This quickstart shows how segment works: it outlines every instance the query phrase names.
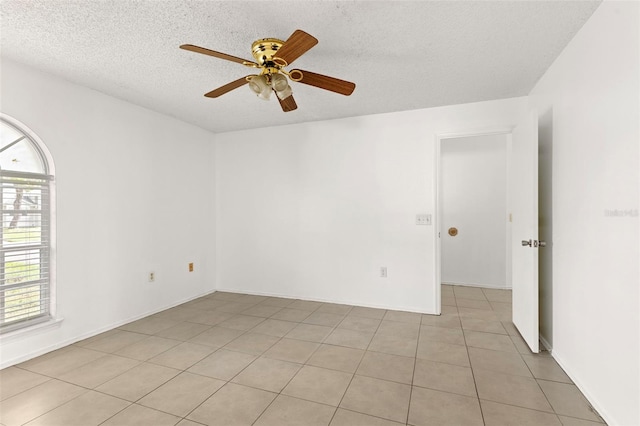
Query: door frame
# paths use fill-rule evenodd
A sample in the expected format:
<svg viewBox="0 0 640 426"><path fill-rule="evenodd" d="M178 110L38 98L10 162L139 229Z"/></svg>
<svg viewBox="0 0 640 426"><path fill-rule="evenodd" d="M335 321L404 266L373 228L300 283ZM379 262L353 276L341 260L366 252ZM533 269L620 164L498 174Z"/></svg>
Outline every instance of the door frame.
<svg viewBox="0 0 640 426"><path fill-rule="evenodd" d="M457 132L448 132L436 133L435 138L434 175L434 219L433 221L435 234L434 245L434 259L435 307L437 315L440 315L442 310L441 297L441 241L442 203L441 199L442 185L442 154L441 145L444 140L449 139L479 136L502 135L506 135L507 139L506 155L507 155L507 168L506 172L508 178L510 170L510 158L512 146L512 132L514 127L498 127L486 129ZM511 272L511 256L509 256L506 271L508 276ZM510 191L507 189L507 209L510 210ZM508 253L510 253L511 246L508 244ZM510 236L511 235L507 235L507 240Z"/></svg>

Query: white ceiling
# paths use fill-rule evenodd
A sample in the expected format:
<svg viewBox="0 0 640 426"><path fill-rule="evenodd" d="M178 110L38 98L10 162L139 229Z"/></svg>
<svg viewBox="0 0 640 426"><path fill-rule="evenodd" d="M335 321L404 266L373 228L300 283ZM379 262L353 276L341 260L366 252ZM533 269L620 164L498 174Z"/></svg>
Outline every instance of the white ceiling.
<svg viewBox="0 0 640 426"><path fill-rule="evenodd" d="M284 2L275 1L95 0L2 0L0 20L2 56L39 68L85 86L217 132L423 108L527 95L535 83L594 11L601 1L306 1ZM276 99L266 102L257 98L244 86L216 99L204 98L203 93L253 72L239 64L179 49L179 44L194 44L251 60L250 46L254 40L267 37L286 39L298 27L316 37L320 43L295 62L296 67L356 82L356 90L350 98L301 84L291 83L299 109L283 114Z"/></svg>

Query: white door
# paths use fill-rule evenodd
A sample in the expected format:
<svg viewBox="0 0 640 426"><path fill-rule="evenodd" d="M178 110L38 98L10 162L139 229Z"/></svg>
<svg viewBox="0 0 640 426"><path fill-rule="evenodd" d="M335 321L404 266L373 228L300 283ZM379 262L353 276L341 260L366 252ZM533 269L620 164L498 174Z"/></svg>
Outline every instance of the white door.
<svg viewBox="0 0 640 426"><path fill-rule="evenodd" d="M538 118L536 113L531 112L528 116L524 117L513 131L510 180L512 219L512 279L513 323L534 353L539 352L539 304L538 281L538 252L539 248L538 235Z"/></svg>

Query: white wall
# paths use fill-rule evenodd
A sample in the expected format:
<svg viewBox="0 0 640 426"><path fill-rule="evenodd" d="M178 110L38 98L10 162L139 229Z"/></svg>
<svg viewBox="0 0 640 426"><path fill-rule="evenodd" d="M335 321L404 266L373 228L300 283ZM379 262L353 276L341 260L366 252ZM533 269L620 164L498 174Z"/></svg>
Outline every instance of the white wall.
<svg viewBox="0 0 640 426"><path fill-rule="evenodd" d="M552 126L553 270L553 354L610 425L640 425L640 360L639 239L639 165L640 69L639 65L640 39L639 29L640 3L604 1L531 92L531 101L537 105L540 115L551 114L545 125ZM608 216L607 211L621 210L623 216Z"/></svg>
<svg viewBox="0 0 640 426"><path fill-rule="evenodd" d="M507 134L502 134L487 135L442 139L441 144L441 227L442 231L441 244L441 279L443 283L501 288L511 287L506 278L507 240ZM459 233L455 236L450 236L447 231L451 227L456 227Z"/></svg>
<svg viewBox="0 0 640 426"><path fill-rule="evenodd" d="M55 161L57 198L57 312L64 320L59 327L2 340L1 363L3 367L213 290L215 285L214 263L215 243L214 204L215 200L213 135L198 128L3 59L1 82L1 110L25 124L45 142ZM154 284L147 281L149 270L157 274ZM188 274L188 262L195 262L195 271Z"/></svg>
<svg viewBox="0 0 640 426"><path fill-rule="evenodd" d="M434 266L436 226L416 226L414 217L419 213L435 214L435 199L434 177L436 134L478 131L512 126L526 104L526 98L504 100L261 129L217 135L216 169L217 177L217 280L219 289L269 294L433 313L440 311L435 300ZM388 267L388 278L379 278L380 266Z"/></svg>

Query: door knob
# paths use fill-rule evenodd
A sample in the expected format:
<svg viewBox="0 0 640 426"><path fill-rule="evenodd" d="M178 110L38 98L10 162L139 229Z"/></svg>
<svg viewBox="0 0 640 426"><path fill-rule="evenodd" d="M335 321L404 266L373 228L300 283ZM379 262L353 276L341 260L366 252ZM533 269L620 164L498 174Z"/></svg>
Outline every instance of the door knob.
<svg viewBox="0 0 640 426"><path fill-rule="evenodd" d="M532 240L522 240L522 246L527 246L531 247L532 245Z"/></svg>

